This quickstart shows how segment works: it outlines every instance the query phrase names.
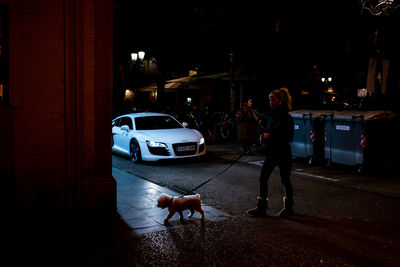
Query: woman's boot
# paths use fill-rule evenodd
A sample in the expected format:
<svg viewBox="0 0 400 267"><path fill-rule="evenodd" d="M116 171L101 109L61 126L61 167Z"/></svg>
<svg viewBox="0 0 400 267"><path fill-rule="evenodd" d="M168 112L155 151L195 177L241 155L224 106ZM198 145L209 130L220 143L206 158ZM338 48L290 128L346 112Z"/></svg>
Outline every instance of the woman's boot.
<svg viewBox="0 0 400 267"><path fill-rule="evenodd" d="M250 215L258 217L264 217L268 214L266 213L267 207L267 205L268 199L260 197L257 197L257 207L249 210L246 212Z"/></svg>
<svg viewBox="0 0 400 267"><path fill-rule="evenodd" d="M293 206L293 200L286 197L283 197L283 208L278 214L278 216L283 217L285 217L289 216L294 215Z"/></svg>

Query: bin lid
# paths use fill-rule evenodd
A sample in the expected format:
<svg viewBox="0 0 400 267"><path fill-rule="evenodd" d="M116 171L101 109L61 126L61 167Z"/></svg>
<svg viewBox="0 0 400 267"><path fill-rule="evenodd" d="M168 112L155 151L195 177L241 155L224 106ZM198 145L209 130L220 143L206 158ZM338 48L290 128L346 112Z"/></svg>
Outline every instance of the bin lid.
<svg viewBox="0 0 400 267"><path fill-rule="evenodd" d="M313 110L301 109L303 110L298 110L290 111L289 113L292 117L297 118L303 118L304 113L305 114L309 114L313 117L315 118L320 117L324 116L322 115L335 114L336 112L337 111L329 110Z"/></svg>
<svg viewBox="0 0 400 267"><path fill-rule="evenodd" d="M355 117L361 117L365 120L370 120L387 119L391 119L395 117L396 116L394 112L390 111L381 110L365 111L349 110L345 110L347 111L339 111L334 114L334 117L338 119L348 120L352 120Z"/></svg>

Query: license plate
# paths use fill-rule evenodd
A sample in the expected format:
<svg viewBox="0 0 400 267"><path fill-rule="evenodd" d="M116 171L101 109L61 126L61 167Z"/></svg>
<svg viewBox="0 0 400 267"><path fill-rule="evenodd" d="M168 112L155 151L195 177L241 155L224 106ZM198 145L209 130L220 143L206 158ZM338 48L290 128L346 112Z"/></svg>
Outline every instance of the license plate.
<svg viewBox="0 0 400 267"><path fill-rule="evenodd" d="M195 150L195 146L193 145L189 146L181 146L177 147L177 151L180 152L187 151L191 151Z"/></svg>

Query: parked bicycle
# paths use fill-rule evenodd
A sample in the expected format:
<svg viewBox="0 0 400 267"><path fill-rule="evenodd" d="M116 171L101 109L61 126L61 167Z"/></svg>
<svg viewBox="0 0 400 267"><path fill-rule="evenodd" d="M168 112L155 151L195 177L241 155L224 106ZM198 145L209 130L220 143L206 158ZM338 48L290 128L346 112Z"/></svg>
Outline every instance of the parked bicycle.
<svg viewBox="0 0 400 267"><path fill-rule="evenodd" d="M214 141L218 143L228 141L235 141L237 132L236 127L236 122L234 118L235 117L228 113L221 113L219 119L214 128Z"/></svg>

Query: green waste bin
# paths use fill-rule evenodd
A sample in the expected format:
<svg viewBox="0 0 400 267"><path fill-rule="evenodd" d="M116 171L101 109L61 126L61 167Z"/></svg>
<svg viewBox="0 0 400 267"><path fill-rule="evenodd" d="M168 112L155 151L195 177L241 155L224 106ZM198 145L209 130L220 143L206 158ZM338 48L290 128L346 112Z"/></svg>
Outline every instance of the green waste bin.
<svg viewBox="0 0 400 267"><path fill-rule="evenodd" d="M395 113L390 111L379 110L375 111L343 111L330 114L324 114L322 119L324 122L324 156L328 166L333 163L355 166L359 172L380 167L393 156L394 124Z"/></svg>
<svg viewBox="0 0 400 267"><path fill-rule="evenodd" d="M335 111L327 110L297 110L289 112L294 121L294 136L292 142L290 143L293 157L307 159L309 164L314 163L322 162L323 160L324 139L323 136L324 130L323 125L324 121L320 119L327 114L333 114Z"/></svg>

